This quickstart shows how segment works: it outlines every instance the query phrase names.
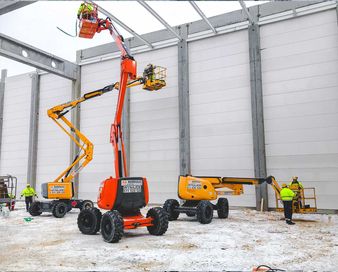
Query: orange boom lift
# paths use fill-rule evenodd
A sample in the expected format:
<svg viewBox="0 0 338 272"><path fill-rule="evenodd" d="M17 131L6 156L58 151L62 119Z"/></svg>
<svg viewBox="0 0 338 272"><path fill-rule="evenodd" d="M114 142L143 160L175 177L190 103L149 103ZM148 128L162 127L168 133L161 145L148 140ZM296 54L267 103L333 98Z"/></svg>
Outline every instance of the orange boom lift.
<svg viewBox="0 0 338 272"><path fill-rule="evenodd" d="M82 18L80 22L80 32L79 36L85 38L92 38L96 33L100 33L103 30L108 30L114 39L121 53L121 68L118 99L114 122L111 126L110 139L113 146L115 161L115 178L110 177L102 182L99 190L98 203L99 208L109 210L102 215L99 209L95 208L86 209L81 211L78 217L78 226L80 231L84 234L96 234L101 228L101 234L105 242L118 242L123 236L124 229L134 229L138 227L147 227L150 234L155 235L163 235L166 231L168 227L168 215L162 208L158 207L150 209L145 217L141 214L140 209L146 206L149 199L148 186L146 178L142 177L129 177L127 169L125 149L123 140L121 123L123 106L127 87L143 84L143 89L154 91L158 90L165 86L165 69L154 65L148 65L145 70L142 77L137 77L137 67L136 62L129 50L126 46L123 38L116 29L109 18L105 19L99 19L97 15L97 5L95 5L90 20Z"/></svg>

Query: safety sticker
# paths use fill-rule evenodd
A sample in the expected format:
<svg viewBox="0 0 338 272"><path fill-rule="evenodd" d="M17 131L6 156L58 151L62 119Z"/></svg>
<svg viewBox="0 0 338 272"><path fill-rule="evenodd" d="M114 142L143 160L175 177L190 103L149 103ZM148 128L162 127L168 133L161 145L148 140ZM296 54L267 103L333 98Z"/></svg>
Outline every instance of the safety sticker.
<svg viewBox="0 0 338 272"><path fill-rule="evenodd" d="M198 190L202 188L201 182L193 180L192 180L188 182L188 184L187 188L190 189L194 190Z"/></svg>
<svg viewBox="0 0 338 272"><path fill-rule="evenodd" d="M121 181L121 185L123 188L123 193L139 193L143 190L142 189L143 180L123 180Z"/></svg>
<svg viewBox="0 0 338 272"><path fill-rule="evenodd" d="M65 193L65 187L61 185L54 185L50 187L50 193L53 194L61 194Z"/></svg>

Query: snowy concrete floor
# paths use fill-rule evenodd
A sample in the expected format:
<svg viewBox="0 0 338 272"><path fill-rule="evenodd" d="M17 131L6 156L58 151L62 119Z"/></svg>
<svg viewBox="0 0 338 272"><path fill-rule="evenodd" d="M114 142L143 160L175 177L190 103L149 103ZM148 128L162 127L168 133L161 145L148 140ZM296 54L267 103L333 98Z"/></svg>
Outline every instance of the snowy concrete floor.
<svg viewBox="0 0 338 272"><path fill-rule="evenodd" d="M178 221L170 222L168 232L163 236L158 237L149 235L146 228L128 231L118 244L109 244L104 242L99 234L92 236L83 235L78 230L76 222L78 211L74 210L61 219L55 218L48 214L36 217L30 222L25 222L23 218L30 216L24 210L22 205L17 210L11 213L9 217L0 217L0 271L96 271L103 270L108 271L133 270L142 271L177 270L194 271L244 270L249 271L254 265L265 264L273 267L291 270L333 270L338 271L338 215L295 215L295 220L300 219L295 226L289 226L280 220L282 214L274 212L261 213L251 210L231 210L228 219L218 219L216 214L211 224L205 225L199 224L196 219L181 215Z"/></svg>

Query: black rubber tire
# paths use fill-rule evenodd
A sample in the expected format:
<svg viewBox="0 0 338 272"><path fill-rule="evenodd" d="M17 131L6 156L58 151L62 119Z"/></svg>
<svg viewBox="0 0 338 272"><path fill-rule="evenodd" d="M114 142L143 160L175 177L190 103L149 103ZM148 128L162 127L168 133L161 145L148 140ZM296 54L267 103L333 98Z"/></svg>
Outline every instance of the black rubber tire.
<svg viewBox="0 0 338 272"><path fill-rule="evenodd" d="M92 208L81 210L78 216L77 223L78 227L81 232L82 233L88 235L92 235L96 234L99 230L102 216L101 211L97 208L94 207Z"/></svg>
<svg viewBox="0 0 338 272"><path fill-rule="evenodd" d="M193 217L197 214L196 213L190 212L186 212L186 215L189 217Z"/></svg>
<svg viewBox="0 0 338 272"><path fill-rule="evenodd" d="M153 218L152 225L153 223L153 226L149 226L147 227L148 231L151 235L155 235L158 236L162 235L167 231L169 222L167 213L163 208L159 207L154 207L156 208L151 208L147 213L146 217L149 218L149 217Z"/></svg>
<svg viewBox="0 0 338 272"><path fill-rule="evenodd" d="M80 210L91 208L95 207L94 206L94 203L90 200L83 200L80 205Z"/></svg>
<svg viewBox="0 0 338 272"><path fill-rule="evenodd" d="M163 208L168 215L168 220L170 221L177 220L177 219L179 216L179 212L175 211L174 210L174 209L179 207L179 202L175 199L169 199L167 200L166 200L163 206Z"/></svg>
<svg viewBox="0 0 338 272"><path fill-rule="evenodd" d="M203 200L202 202L201 200L197 206L197 210L196 214L197 216L197 220L202 224L208 224L212 221L213 215L213 208L212 204L208 201Z"/></svg>
<svg viewBox="0 0 338 272"><path fill-rule="evenodd" d="M103 215L101 221L101 234L105 242L112 243L116 243L122 238L124 231L124 226L123 219L119 212L114 210L113 211L109 211L104 214Z"/></svg>
<svg viewBox="0 0 338 272"><path fill-rule="evenodd" d="M223 219L224 218L228 218L229 210L229 206L228 199L226 198L219 198L217 202L217 211L218 217Z"/></svg>
<svg viewBox="0 0 338 272"><path fill-rule="evenodd" d="M53 206L52 210L52 214L55 216L53 217L60 218L64 217L68 210L68 205L66 203L59 201L57 201Z"/></svg>
<svg viewBox="0 0 338 272"><path fill-rule="evenodd" d="M42 212L40 206L40 202L36 201L35 201L30 205L29 210L30 215L34 216L38 216L42 214Z"/></svg>

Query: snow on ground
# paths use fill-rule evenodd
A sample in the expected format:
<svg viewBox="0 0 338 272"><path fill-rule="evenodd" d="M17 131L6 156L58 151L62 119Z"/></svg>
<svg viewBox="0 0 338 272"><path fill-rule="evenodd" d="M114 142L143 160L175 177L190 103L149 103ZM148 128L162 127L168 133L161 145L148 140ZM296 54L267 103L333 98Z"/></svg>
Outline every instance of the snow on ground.
<svg viewBox="0 0 338 272"><path fill-rule="evenodd" d="M251 270L253 266L264 264L277 268L292 270L338 270L338 215L295 215L296 226L288 226L281 220L282 214L274 212L261 213L251 210L231 210L228 219L218 219L216 214L211 224L203 225L199 223L194 219L181 214L179 220L170 223L167 233L163 236L153 236L149 235L146 228L126 231L125 236L118 244L105 243L99 234L92 236L83 235L79 231L76 223L78 211L74 210L61 219L54 218L49 213L36 217L29 223L22 218L30 216L24 210L22 205L17 210L11 213L9 217L0 217L0 271L69 271L130 270L145 271L174 270L197 271L206 270L210 271L229 270Z"/></svg>

